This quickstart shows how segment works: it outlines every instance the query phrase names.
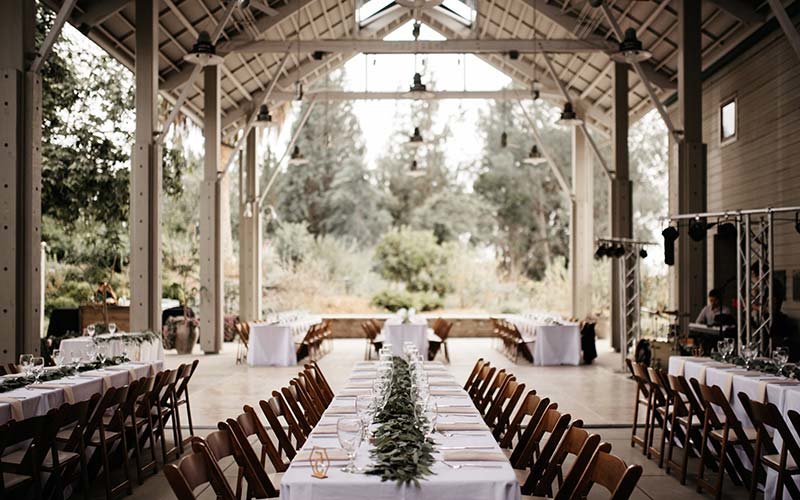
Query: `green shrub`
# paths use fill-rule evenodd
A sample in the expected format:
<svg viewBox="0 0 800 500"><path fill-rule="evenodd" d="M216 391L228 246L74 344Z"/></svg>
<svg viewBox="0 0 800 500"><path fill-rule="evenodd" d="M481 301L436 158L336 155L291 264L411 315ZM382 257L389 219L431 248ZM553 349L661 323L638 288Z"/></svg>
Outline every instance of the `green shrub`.
<svg viewBox="0 0 800 500"><path fill-rule="evenodd" d="M414 307L413 297L409 292L401 290L395 290L388 289L378 292L372 299L372 304L385 309L389 311L394 312L402 308L406 308L406 309Z"/></svg>
<svg viewBox="0 0 800 500"><path fill-rule="evenodd" d="M449 256L448 252L438 244L433 232L413 230L405 227L398 230L391 230L383 235L377 245L375 251L376 270L384 278L391 281L404 283L407 290L414 292L422 292L433 291L440 295L448 293L452 288L447 271L447 267Z"/></svg>
<svg viewBox="0 0 800 500"><path fill-rule="evenodd" d="M419 292L412 295L416 310L421 312L425 312L444 308L444 301L442 297L435 293L431 292Z"/></svg>

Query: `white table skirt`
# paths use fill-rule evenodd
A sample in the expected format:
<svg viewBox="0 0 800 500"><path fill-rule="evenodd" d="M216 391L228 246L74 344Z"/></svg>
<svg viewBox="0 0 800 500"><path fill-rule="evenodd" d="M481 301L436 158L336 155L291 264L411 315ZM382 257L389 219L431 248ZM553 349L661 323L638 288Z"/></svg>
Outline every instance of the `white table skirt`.
<svg viewBox="0 0 800 500"><path fill-rule="evenodd" d="M518 316L512 316L508 320L515 325L526 343L532 347L533 361L535 366L568 365L579 365L581 352L580 331L577 324L556 325L543 323L534 319Z"/></svg>
<svg viewBox="0 0 800 500"><path fill-rule="evenodd" d="M745 427L753 427L738 397L738 392L745 392L751 399L775 404L788 423L787 413L790 409L800 412L800 385L786 385L789 379L765 374L755 376L753 372L745 373L741 367L730 367L706 358L671 356L669 364L669 374L674 375L684 375L687 381L694 377L702 384L719 386L728 397L734 412ZM777 484L777 474L768 469L765 487L765 498L774 498ZM780 450L781 440L776 433L775 444ZM750 458L742 456L744 464L750 465ZM787 500L791 499L785 488L783 498ZM794 481L800 488L800 478ZM800 436L794 435L800 442Z"/></svg>
<svg viewBox="0 0 800 500"><path fill-rule="evenodd" d="M383 482L379 476L341 472L342 463L333 462L324 480L312 478L308 463L293 462L283 476L281 482L280 498L284 500L310 500L314 499L343 500L518 500L520 496L520 487L513 470L508 462L490 462L503 467L482 469L468 468L453 470L442 464L440 457L433 455L437 460L432 467L433 474L421 480L420 486L400 486L394 482ZM447 446L464 446L469 445L492 447L496 453L500 451L487 426L484 432L477 431L466 435L457 435L450 437L437 436L437 441ZM314 447L340 448L336 435L316 435L312 433L303 449L310 450ZM474 415L439 415L440 422L473 420L482 424L480 414L475 410ZM356 464L363 468L368 466L370 445L364 441L356 459ZM463 390L461 396L440 398L440 404L472 404L468 396ZM354 399L336 398L329 408L354 405ZM325 425L337 422L338 415L324 414L320 422ZM436 362L437 376L452 379L448 372L442 370L442 365ZM368 369L369 364L359 363L356 369ZM432 380L435 372L429 372Z"/></svg>
<svg viewBox="0 0 800 500"><path fill-rule="evenodd" d="M74 376L42 383L39 387L46 387L51 384L71 386L75 402L87 400L97 393L103 393L105 389L104 384L106 378L113 387L121 387L127 385L131 382L131 370L136 379L155 374L163 369L163 361L153 362L131 362L100 370L87 371ZM39 389L28 389L24 387L1 393L0 397L19 399L22 405L24 418L29 418L46 414L50 409L58 407L67 401L63 388L55 387L51 390ZM0 426L13 418L10 403L0 403ZM13 377L12 374L5 377Z"/></svg>
<svg viewBox="0 0 800 500"><path fill-rule="evenodd" d="M113 336L110 340L102 342L107 346L106 355L110 357L114 356L118 356L125 352L129 359L136 361L143 361L148 362L164 360L164 351L162 343L160 339L150 342L143 342L139 344L131 342L126 342L124 334ZM69 363L73 357L81 357L82 361L88 361L88 353L94 340L90 337L77 337L62 340L60 344L59 349L64 357L65 363ZM102 338L108 337L103 335Z"/></svg>
<svg viewBox="0 0 800 500"><path fill-rule="evenodd" d="M310 327L321 322L321 318L315 317L308 318L288 324L251 323L248 346L247 363L251 366L292 366L297 364L297 356L295 342L300 342Z"/></svg>
<svg viewBox="0 0 800 500"><path fill-rule="evenodd" d="M385 321L382 330L382 334L384 338L384 342L391 344L393 356L404 356L403 348L404 342L413 342L423 357L423 359L427 359L428 349L428 328L426 318L417 317L411 318L409 323L403 323L399 317L391 317Z"/></svg>

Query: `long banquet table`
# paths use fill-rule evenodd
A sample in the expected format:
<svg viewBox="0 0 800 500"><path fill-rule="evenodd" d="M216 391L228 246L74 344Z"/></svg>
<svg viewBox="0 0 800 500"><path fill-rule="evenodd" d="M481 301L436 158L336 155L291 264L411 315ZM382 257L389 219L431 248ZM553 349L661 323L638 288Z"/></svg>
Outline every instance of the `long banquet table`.
<svg viewBox="0 0 800 500"><path fill-rule="evenodd" d="M785 418L789 410L800 412L800 382L787 378L754 371L749 371L731 364L723 363L707 358L672 356L669 361L669 375L682 375L688 380L695 378L701 383L711 386L719 386L726 395L734 412L744 427L752 428L753 425L738 397L739 392L745 392L753 400L775 404ZM775 498L777 474L769 469L765 486L765 498ZM751 466L751 461L749 457L742 456L744 465ZM784 488L784 498L788 500L790 497ZM779 438L774 442L779 448L780 444ZM800 479L795 479L796 484L800 487ZM800 438L795 434L796 439Z"/></svg>
<svg viewBox="0 0 800 500"><path fill-rule="evenodd" d="M109 334L98 335L94 338L101 339L107 347L106 355L110 357L121 355L125 352L131 360L150 362L164 360L164 350L161 340L157 339L152 342L148 341L139 343L135 343L128 340L127 333ZM65 360L69 362L74 357L80 357L84 362L89 359L88 353L95 341L93 337L83 336L82 337L68 338L61 341L59 348Z"/></svg>
<svg viewBox="0 0 800 500"><path fill-rule="evenodd" d="M486 467L464 467L457 471L446 466L437 451L432 469L433 474L422 479L419 487L381 480L379 476L341 472L342 462L332 462L326 479L312 478L310 464L296 458L282 477L280 497L285 500L308 500L322 498L333 500L383 499L434 500L516 500L520 498L520 487L509 461L480 462ZM436 433L434 437L438 447L482 447L475 452L502 452L469 398L440 363L426 363L432 395L439 391L452 392L456 395L436 396L439 406L460 406L458 414L439 413L438 424L473 422L478 430L458 432L449 437ZM314 447L339 448L337 436L332 428L340 417L355 417L355 399L351 394L366 392L363 381L375 374L375 364L370 362L357 363L348 386L333 401L301 451L308 453ZM371 446L365 441L359 450L355 465L362 468L369 467ZM467 463L476 464L475 459Z"/></svg>
<svg viewBox="0 0 800 500"><path fill-rule="evenodd" d="M249 366L291 366L297 364L297 355L295 343L301 341L310 327L319 323L323 320L317 316L307 316L285 323L272 323L260 322L251 324L248 346L247 362Z"/></svg>
<svg viewBox="0 0 800 500"><path fill-rule="evenodd" d="M509 321L516 326L525 342L528 346L533 357L533 365L538 366L567 365L579 365L581 353L580 331L578 325L574 323L552 324L533 318L517 315L509 317Z"/></svg>
<svg viewBox="0 0 800 500"><path fill-rule="evenodd" d="M101 393L111 386L116 387L121 387L129 384L132 378L139 378L153 375L163 369L163 361L150 362L130 362L102 369L82 372L77 375L41 383L29 389L25 387L0 393L0 425L12 419L17 420L46 414L50 409L55 408L66 402L76 402L86 400L96 393ZM13 377L16 375L7 375L3 377Z"/></svg>

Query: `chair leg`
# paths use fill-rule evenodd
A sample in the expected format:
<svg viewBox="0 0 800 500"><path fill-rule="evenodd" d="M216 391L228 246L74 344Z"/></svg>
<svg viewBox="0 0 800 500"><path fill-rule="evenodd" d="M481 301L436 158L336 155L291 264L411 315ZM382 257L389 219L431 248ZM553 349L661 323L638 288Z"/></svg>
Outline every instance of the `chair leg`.
<svg viewBox="0 0 800 500"><path fill-rule="evenodd" d="M635 447L638 424L638 418L640 402L640 389L637 383L635 395L633 422L632 426L631 441L631 447Z"/></svg>
<svg viewBox="0 0 800 500"><path fill-rule="evenodd" d="M724 476L726 456L727 452L727 446L728 436L727 432L723 432L723 441L721 447L719 458L719 473L716 482L715 500L720 500L722 496L722 492Z"/></svg>
<svg viewBox="0 0 800 500"><path fill-rule="evenodd" d="M443 341L443 346L445 358L448 364L450 363L448 345L447 341Z"/></svg>
<svg viewBox="0 0 800 500"><path fill-rule="evenodd" d="M761 441L762 437L761 432L758 432L755 445L753 464L753 470L749 494L749 500L753 500L755 499L758 486L758 478L759 476L758 471L760 467L762 447ZM782 498L780 486L776 493L776 498ZM778 482L780 484L780 470Z"/></svg>
<svg viewBox="0 0 800 500"><path fill-rule="evenodd" d="M185 404L189 429L190 436L194 437L193 423L192 419L190 402L188 390L188 386L185 390Z"/></svg>
<svg viewBox="0 0 800 500"><path fill-rule="evenodd" d="M702 492L701 482L703 481L705 469L705 457L708 446L709 430L710 423L708 417L705 415L704 420L701 445L701 450L697 476L697 491ZM684 463L688 462L688 448L686 448L685 452ZM708 408L705 412L709 412Z"/></svg>

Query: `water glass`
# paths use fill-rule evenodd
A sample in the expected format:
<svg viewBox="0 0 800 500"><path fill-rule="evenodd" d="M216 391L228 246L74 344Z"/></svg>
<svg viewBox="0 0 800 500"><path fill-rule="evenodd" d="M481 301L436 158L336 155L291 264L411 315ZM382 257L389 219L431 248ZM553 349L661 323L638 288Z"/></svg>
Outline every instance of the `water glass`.
<svg viewBox="0 0 800 500"><path fill-rule="evenodd" d="M63 365L64 361L64 356L59 349L54 349L52 354L52 358L54 362L57 367L61 367Z"/></svg>
<svg viewBox="0 0 800 500"><path fill-rule="evenodd" d="M437 404L433 399L426 402L416 405L415 408L417 412L417 418L421 421L426 440L435 432L436 424L438 417L438 408Z"/></svg>
<svg viewBox="0 0 800 500"><path fill-rule="evenodd" d="M778 366L782 373L788 361L789 357L789 353L787 348L783 347L778 347L773 352L773 360Z"/></svg>
<svg viewBox="0 0 800 500"><path fill-rule="evenodd" d="M113 322L108 324L108 331L111 335L115 334L117 330L117 325Z"/></svg>
<svg viewBox="0 0 800 500"><path fill-rule="evenodd" d="M346 452L348 456L348 462L341 470L345 472L354 473L361 471L355 465L355 459L363 437L363 426L360 419L352 418L340 418L337 422L337 435L340 445Z"/></svg>
<svg viewBox="0 0 800 500"><path fill-rule="evenodd" d="M39 384L41 375L43 372L45 363L44 362L44 358L40 356L35 356L31 358L31 369L34 376L34 383Z"/></svg>
<svg viewBox="0 0 800 500"><path fill-rule="evenodd" d="M86 327L86 330L89 337L93 337L95 334L95 325L93 324L91 324Z"/></svg>
<svg viewBox="0 0 800 500"><path fill-rule="evenodd" d="M374 407L374 400L372 395L358 395L356 398L356 409L362 424L364 431L368 432L373 419Z"/></svg>
<svg viewBox="0 0 800 500"><path fill-rule="evenodd" d="M34 355L30 354L21 354L19 358L19 364L22 370L25 375L30 375L31 365L31 361Z"/></svg>

